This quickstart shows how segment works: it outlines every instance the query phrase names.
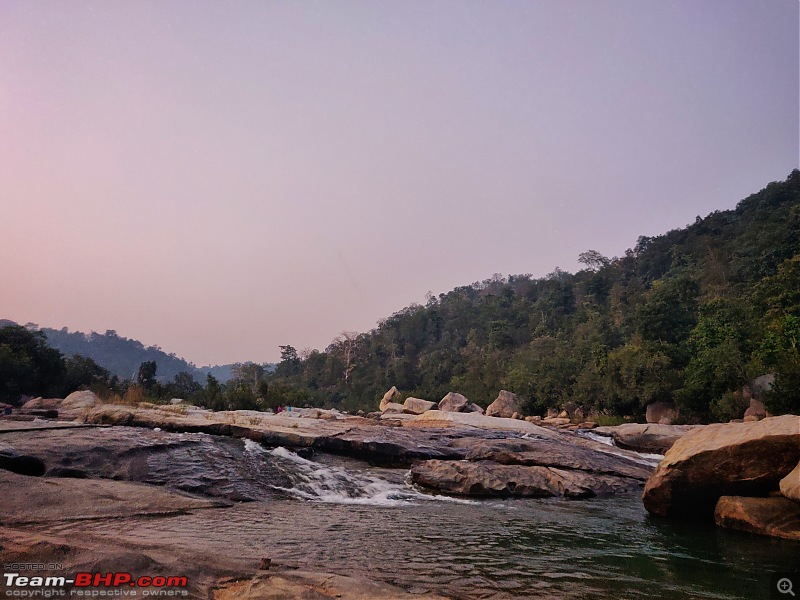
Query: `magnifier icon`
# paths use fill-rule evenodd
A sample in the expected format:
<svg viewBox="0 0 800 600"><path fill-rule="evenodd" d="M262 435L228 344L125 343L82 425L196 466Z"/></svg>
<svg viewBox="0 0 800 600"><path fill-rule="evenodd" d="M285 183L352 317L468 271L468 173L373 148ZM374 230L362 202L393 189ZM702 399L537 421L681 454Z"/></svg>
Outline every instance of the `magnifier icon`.
<svg viewBox="0 0 800 600"><path fill-rule="evenodd" d="M780 578L777 583L777 588L780 594L789 594L794 597L796 596L793 590L793 584L791 580L787 578Z"/></svg>

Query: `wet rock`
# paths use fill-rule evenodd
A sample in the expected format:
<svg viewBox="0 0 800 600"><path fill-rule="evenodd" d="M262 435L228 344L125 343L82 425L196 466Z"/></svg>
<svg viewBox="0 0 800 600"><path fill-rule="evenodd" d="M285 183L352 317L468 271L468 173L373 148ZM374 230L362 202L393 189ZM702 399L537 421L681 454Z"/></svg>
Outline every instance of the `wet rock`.
<svg viewBox="0 0 800 600"><path fill-rule="evenodd" d="M664 516L710 517L720 496L762 496L777 488L780 481L795 468L800 459L800 416L784 415L750 423L711 424L695 430L680 438L667 453L647 483L643 497L645 508L652 514Z"/></svg>
<svg viewBox="0 0 800 600"><path fill-rule="evenodd" d="M501 390L496 398L489 406L486 410L486 415L492 417L511 418L514 413L523 413L521 400L513 393L505 390Z"/></svg>
<svg viewBox="0 0 800 600"><path fill-rule="evenodd" d="M461 394L453 392L450 392L445 395L439 403L438 410L450 412L464 412L469 404L469 400Z"/></svg>
<svg viewBox="0 0 800 600"><path fill-rule="evenodd" d="M531 497L542 497L561 496L571 498L584 498L640 489L643 484L641 480L629 479L606 475L599 475L585 472L538 466L507 465L491 461L479 461L475 462L430 460L413 465L411 471L412 481L418 485L446 493L466 496Z"/></svg>
<svg viewBox="0 0 800 600"><path fill-rule="evenodd" d="M598 434L611 436L619 447L641 452L663 454L673 446L675 442L688 433L704 426L690 425L675 425L626 423L622 425L599 427L594 430Z"/></svg>
<svg viewBox="0 0 800 600"><path fill-rule="evenodd" d="M772 497L762 498L731 496L721 496L717 502L714 514L715 521L718 526L773 537L795 540L800 540L800 504L782 497Z"/></svg>
<svg viewBox="0 0 800 600"><path fill-rule="evenodd" d="M456 439L451 443L451 447L465 450L464 457L471 461L489 461L506 465L545 466L584 471L588 473L605 474L635 479L644 482L652 474L653 468L640 462L632 455L614 453L600 443L564 434L546 438L533 437L509 439Z"/></svg>
<svg viewBox="0 0 800 600"><path fill-rule="evenodd" d="M788 475L779 482L779 490L783 496L800 503L800 462Z"/></svg>
<svg viewBox="0 0 800 600"><path fill-rule="evenodd" d="M381 411L386 411L386 406L390 403L397 403L400 399L400 394L396 387L392 386L384 395L380 402L379 407Z"/></svg>
<svg viewBox="0 0 800 600"><path fill-rule="evenodd" d="M646 422L651 423L667 425L672 425L674 421L678 418L678 412L677 408L673 403L661 402L656 402L648 405L646 409Z"/></svg>
<svg viewBox="0 0 800 600"><path fill-rule="evenodd" d="M403 411L408 414L413 414L418 415L435 408L438 405L434 402L412 397L408 397L403 404Z"/></svg>
<svg viewBox="0 0 800 600"><path fill-rule="evenodd" d="M269 484L284 485L286 481L282 474L270 465L268 458L247 451L242 440L202 435L183 435L129 428L114 427L98 429L85 428L44 430L33 436L25 432L3 434L3 440L18 453L34 457L40 467L38 473L51 477L116 479L162 486L206 496L239 501L249 501L272 498L278 495Z"/></svg>

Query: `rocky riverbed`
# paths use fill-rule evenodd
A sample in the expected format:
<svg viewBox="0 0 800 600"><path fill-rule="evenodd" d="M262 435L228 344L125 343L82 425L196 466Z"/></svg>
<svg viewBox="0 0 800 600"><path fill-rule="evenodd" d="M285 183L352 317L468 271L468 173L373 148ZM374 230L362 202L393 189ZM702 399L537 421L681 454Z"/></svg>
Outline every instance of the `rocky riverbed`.
<svg viewBox="0 0 800 600"><path fill-rule="evenodd" d="M757 464L757 453L730 452L730 443L739 434L727 434L729 443L706 449L702 439L719 439L720 433L701 436L709 428L684 429L659 426L643 432L646 450L669 450L652 478L657 459L615 446L611 441L632 431L601 431L606 437L545 427L516 418L492 417L473 412L424 411L420 414L362 418L312 408L275 415L250 411L212 412L189 406L123 406L103 404L86 393L63 402L53 401L30 409L57 411L62 421L13 415L0 423L0 485L7 493L0 536L5 560L18 562L57 559L71 569L147 570L149 574L190 569L191 594L204 597L289 598L402 598L413 590L415 597L435 598L437 593L386 584L351 568L327 575L315 571L315 565L271 558L269 548L247 547L223 556L196 536L176 549L173 539L152 535L116 544L78 524L111 519L123 530L125 521L160 520L165 530L179 531L185 515L200 515L212 530L242 503L262 503L295 498L391 506L436 501L442 493L459 498L560 498L573 500L641 494L649 478L645 501L652 513L684 517L684 511L657 506L684 507L698 483L691 478L695 464L713 464L716 458L702 459L714 451ZM794 489L786 475L800 459L793 449L800 439L800 419L782 416L779 421L739 424L745 450L756 438L768 440L756 449L773 448L780 437L781 462L757 489L727 484L700 493L706 503L716 503L718 525L795 540L787 510L799 505L785 497L730 499L732 494L761 494ZM369 466L365 474L326 465L326 455ZM766 523L754 523L753 515L770 513L780 514ZM737 474L748 476L739 463Z"/></svg>

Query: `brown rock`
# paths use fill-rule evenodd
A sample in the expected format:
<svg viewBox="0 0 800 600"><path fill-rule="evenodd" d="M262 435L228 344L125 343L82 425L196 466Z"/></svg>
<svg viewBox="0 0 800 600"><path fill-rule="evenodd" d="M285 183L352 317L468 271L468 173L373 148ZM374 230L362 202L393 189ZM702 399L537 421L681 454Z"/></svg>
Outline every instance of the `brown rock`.
<svg viewBox="0 0 800 600"><path fill-rule="evenodd" d="M761 496L778 487L779 481L792 471L800 460L800 416L784 415L750 423L713 424L695 430L680 438L667 453L647 483L643 497L644 506L650 513L662 516L710 516L720 497L730 495Z"/></svg>
<svg viewBox="0 0 800 600"><path fill-rule="evenodd" d="M520 399L513 393L505 390L501 390L498 396L486 410L486 415L495 417L510 418L516 413L523 413Z"/></svg>
<svg viewBox="0 0 800 600"><path fill-rule="evenodd" d="M722 496L717 503L714 514L715 521L718 526L757 534L786 539L800 540L800 505L785 498L779 497L758 498L733 496Z"/></svg>
<svg viewBox="0 0 800 600"><path fill-rule="evenodd" d="M786 477L784 477L779 484L779 488L782 495L797 502L800 502L800 462Z"/></svg>
<svg viewBox="0 0 800 600"><path fill-rule="evenodd" d="M672 425L679 415L676 407L673 403L660 402L656 402L648 405L646 409L646 419L647 423L652 423L668 425Z"/></svg>
<svg viewBox="0 0 800 600"><path fill-rule="evenodd" d="M558 415L558 419L559 418L565 419L563 418L569 419L569 414L566 410L562 410Z"/></svg>
<svg viewBox="0 0 800 600"><path fill-rule="evenodd" d="M750 405L747 409L744 414L744 421L758 420L762 419L766 417L766 410L764 404L760 401L754 398L750 399ZM752 419L753 416L756 419Z"/></svg>
<svg viewBox="0 0 800 600"><path fill-rule="evenodd" d="M70 409L76 409L91 408L101 404L99 398L92 392L88 390L77 391L70 394L62 401L60 407Z"/></svg>
<svg viewBox="0 0 800 600"><path fill-rule="evenodd" d="M469 404L469 400L461 394L453 392L450 392L445 395L439 403L438 410L450 412L463 412Z"/></svg>
<svg viewBox="0 0 800 600"><path fill-rule="evenodd" d="M410 397L404 401L403 408L404 412L408 414L418 415L430 410L435 409L437 405L436 403L422 399Z"/></svg>
<svg viewBox="0 0 800 600"><path fill-rule="evenodd" d="M544 425L547 425L555 427L565 426L570 424L572 422L568 418L552 417L547 417L540 422Z"/></svg>
<svg viewBox="0 0 800 600"><path fill-rule="evenodd" d="M483 408L478 405L474 403L469 403L463 412L472 413L477 413L483 415L485 411L484 410Z"/></svg>
<svg viewBox="0 0 800 600"><path fill-rule="evenodd" d="M583 498L641 489L642 481L579 471L537 466L506 465L490 461L471 462L430 460L415 464L411 469L412 481L419 485L452 494L468 496L490 496L543 497L560 496L572 498Z"/></svg>
<svg viewBox="0 0 800 600"><path fill-rule="evenodd" d="M382 410L383 414L402 414L404 411L404 405L394 402L390 402L383 404Z"/></svg>
<svg viewBox="0 0 800 600"><path fill-rule="evenodd" d="M238 578L224 582L214 588L213 595L208 596L214 600L325 600L335 598L342 600L448 600L444 597L431 593L413 594L395 586L359 577L301 571L288 571L282 573L257 575L251 579Z"/></svg>
<svg viewBox="0 0 800 600"><path fill-rule="evenodd" d="M400 398L400 394L396 387L392 386L384 395L380 402L379 407L381 411L386 411L386 406L390 403L397 403Z"/></svg>

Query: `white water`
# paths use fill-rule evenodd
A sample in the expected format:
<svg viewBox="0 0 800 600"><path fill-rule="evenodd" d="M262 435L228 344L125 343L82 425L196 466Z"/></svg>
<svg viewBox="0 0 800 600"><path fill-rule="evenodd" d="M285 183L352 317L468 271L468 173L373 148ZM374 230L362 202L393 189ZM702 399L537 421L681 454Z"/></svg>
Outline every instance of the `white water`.
<svg viewBox="0 0 800 600"><path fill-rule="evenodd" d="M267 450L259 444L250 440L245 440L245 448L248 452L268 454L273 460L273 464L283 472L292 482L292 487L272 486L276 489L287 493L299 499L326 503L386 506L406 506L415 504L421 501L443 501L469 504L473 502L439 495L424 494L408 484L402 485L390 482L375 476L308 460L283 447Z"/></svg>
<svg viewBox="0 0 800 600"><path fill-rule="evenodd" d="M580 430L576 433L593 440L616 448L617 446L613 437L596 434L588 430ZM633 454L637 455L643 459L649 464L658 463L664 458L664 455L659 454L636 452L637 451L628 450Z"/></svg>

